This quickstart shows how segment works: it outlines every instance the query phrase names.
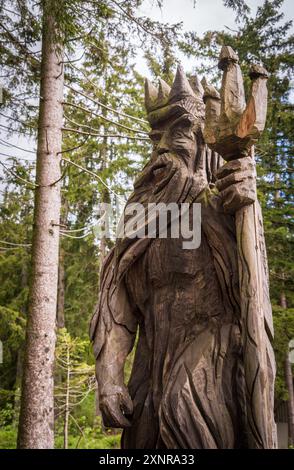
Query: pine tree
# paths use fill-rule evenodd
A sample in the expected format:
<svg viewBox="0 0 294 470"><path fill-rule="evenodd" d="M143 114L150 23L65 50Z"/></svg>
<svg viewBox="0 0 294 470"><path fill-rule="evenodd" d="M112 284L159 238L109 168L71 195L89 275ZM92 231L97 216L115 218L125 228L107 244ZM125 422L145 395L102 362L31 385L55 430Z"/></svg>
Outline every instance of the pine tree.
<svg viewBox="0 0 294 470"><path fill-rule="evenodd" d="M63 97L63 83L64 77L62 68L63 54L63 46L59 39L60 33L56 15L56 1L49 1L44 4L43 19L40 100L40 107L38 123L38 135L37 158L32 257L32 277L28 302L29 306L27 323L22 391L18 441L18 447L23 448L54 448L54 422L53 381L52 365L54 361L55 341L55 327L57 291L59 235L60 199L60 155L62 143L62 134L61 130L63 115L62 101Z"/></svg>

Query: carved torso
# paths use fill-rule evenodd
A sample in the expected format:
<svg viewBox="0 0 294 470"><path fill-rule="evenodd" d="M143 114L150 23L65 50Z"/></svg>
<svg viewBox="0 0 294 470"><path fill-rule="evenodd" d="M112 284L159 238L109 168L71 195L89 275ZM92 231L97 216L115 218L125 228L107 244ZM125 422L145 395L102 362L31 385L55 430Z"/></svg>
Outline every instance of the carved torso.
<svg viewBox="0 0 294 470"><path fill-rule="evenodd" d="M105 426L124 428L121 447L150 449L267 448L275 446L275 427L273 417L273 396L274 362L268 337L271 322L264 256L259 256L258 249L263 254L263 232L257 233L258 222L254 162L247 152L264 124L265 112L256 113L256 100L265 97L265 72L259 67L254 69L252 95L244 112L245 103L237 57L230 48L224 47L221 56L221 67L225 69L221 95L205 82L205 92L196 76L189 83L182 69L178 68L172 89L161 79L158 88L146 80L145 103L151 128L150 137L153 143L153 153L134 186L134 191L127 203L125 213L132 203L144 205L157 203L190 204L190 211L194 202L202 202L201 243L198 249L183 249L182 239L161 238L151 239L147 235L131 237L124 234L105 260L101 275L101 285L99 302L91 323L91 337L93 341L101 410ZM124 364L138 337L131 377L127 387L124 383ZM216 151L227 161L226 165ZM204 101L206 105L204 120Z"/></svg>
<svg viewBox="0 0 294 470"><path fill-rule="evenodd" d="M238 413L232 399L232 390L236 388L236 378L229 378L229 393L225 399L220 385L228 371L223 369L223 360L231 362L230 369L239 367L240 348L239 341L238 312L224 304L224 299L222 294L213 256L206 234L203 230L200 248L191 250L182 250L182 239L154 239L146 251L128 271L125 282L131 303L136 306L136 313L140 327L140 332L133 371L129 386L130 392L135 405L134 420L138 419L138 425L144 417L144 407L149 410L150 416L154 416L153 424L154 434L148 437L150 447L161 446L160 426L163 421L164 410L169 408L176 395L177 406L174 410L174 426L179 427L181 418L184 426L183 406L193 406L194 401L187 383L188 379L185 369L190 371L192 382L199 392L198 400L204 404L198 411L205 421L205 395L211 402L212 407L220 407L220 401L231 400L231 413L224 409L222 423L223 429L229 428L218 444L209 444L213 446L232 447L243 445L241 435L230 433L229 429ZM140 441L137 434L138 426L124 432L124 447L145 446L147 441ZM212 435L206 431L203 442L191 431L186 446L191 447L207 446ZM203 346L204 337L210 335L209 346L206 356ZM165 443L169 438L171 447L177 446L176 442L171 435L165 437ZM180 385L179 370L181 368L182 386L181 391L176 391ZM171 387L173 375L178 378L175 387ZM181 395L186 385L186 402ZM157 417L161 406L161 420ZM218 382L219 390L216 396L216 386ZM221 423L214 422L216 427ZM235 427L239 426L236 420Z"/></svg>

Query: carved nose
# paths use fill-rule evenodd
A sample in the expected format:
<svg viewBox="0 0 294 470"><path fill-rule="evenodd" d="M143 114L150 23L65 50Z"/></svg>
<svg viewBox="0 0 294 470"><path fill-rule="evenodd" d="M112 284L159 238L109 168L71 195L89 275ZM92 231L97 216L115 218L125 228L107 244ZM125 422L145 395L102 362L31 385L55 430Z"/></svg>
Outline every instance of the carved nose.
<svg viewBox="0 0 294 470"><path fill-rule="evenodd" d="M159 142L157 148L158 153L161 154L165 153L169 151L169 145L166 136L164 135Z"/></svg>

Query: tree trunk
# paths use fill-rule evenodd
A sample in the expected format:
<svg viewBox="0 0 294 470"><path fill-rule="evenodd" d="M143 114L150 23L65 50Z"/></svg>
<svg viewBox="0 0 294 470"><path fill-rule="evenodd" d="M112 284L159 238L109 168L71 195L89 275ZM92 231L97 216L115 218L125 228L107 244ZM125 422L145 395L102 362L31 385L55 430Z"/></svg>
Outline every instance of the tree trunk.
<svg viewBox="0 0 294 470"><path fill-rule="evenodd" d="M109 229L109 221L108 217L107 206L110 202L110 197L108 189L104 186L101 192L101 207L102 213L104 212L105 221L104 226L106 235ZM104 260L107 254L107 249L108 247L107 238L105 234L101 237L100 244L100 253L99 257L100 269L100 273L102 268ZM107 137L104 137L100 152L101 168L101 172L107 168L107 146L108 144ZM107 111L103 108L102 114L107 118ZM104 125L103 129L103 133L107 133L108 129Z"/></svg>
<svg viewBox="0 0 294 470"><path fill-rule="evenodd" d="M58 329L65 327L65 251L62 243L60 243L59 250L58 280L57 302L56 315L56 325ZM61 194L61 203L60 224L65 227L67 226L68 212L68 203ZM65 185L64 179L62 183L64 189Z"/></svg>
<svg viewBox="0 0 294 470"><path fill-rule="evenodd" d="M15 416L18 416L20 407L20 399L19 394L21 387L21 378L23 374L23 350L21 347L18 351L17 355L16 364L16 375L14 388L15 392L14 397L14 412Z"/></svg>
<svg viewBox="0 0 294 470"><path fill-rule="evenodd" d="M21 381L23 373L23 345L22 344L17 353L16 370L15 382L14 389L15 389L14 406L15 415L17 416L19 414L20 402L19 392L21 389ZM28 287L28 266L26 262L22 264L21 273L21 288L24 289ZM27 302L21 306L20 310L23 315L27 318Z"/></svg>
<svg viewBox="0 0 294 470"><path fill-rule="evenodd" d="M293 381L292 366L289 359L289 351L287 351L285 362L285 381L288 393L288 400L287 404L288 412L288 445L293 447L294 443L294 398ZM282 308L287 308L287 301L286 296L283 290L280 295L280 304Z"/></svg>
<svg viewBox="0 0 294 470"><path fill-rule="evenodd" d="M287 354L285 361L285 380L289 397L287 402L288 408L288 442L289 446L293 446L294 444L294 401L293 380L292 369L291 364L289 360L289 355Z"/></svg>
<svg viewBox="0 0 294 470"><path fill-rule="evenodd" d="M56 320L56 324L57 328L64 328L65 326L64 306L65 304L65 280L64 257L64 250L61 246L60 249L59 259L58 274L58 286L57 303Z"/></svg>
<svg viewBox="0 0 294 470"><path fill-rule="evenodd" d="M103 265L104 260L107 254L108 243L107 242L107 234L109 230L109 219L108 215L107 206L109 204L110 200L108 190L105 188L102 193L101 211L104 213L104 226L106 234L102 235L100 242L100 251L99 258L100 268L100 272L101 272Z"/></svg>
<svg viewBox="0 0 294 470"><path fill-rule="evenodd" d="M53 374L55 343L56 339L55 330L58 272L59 230L60 204L60 183L56 181L60 178L60 155L62 139L62 126L63 112L62 108L63 92L63 70L61 46L56 50L56 24L53 15L54 7L50 12L51 1L46 1L43 18L40 102L38 128L36 183L34 214L32 257L32 274L28 306L28 316L25 346L20 417L18 439L18 448L54 448L54 385Z"/></svg>
<svg viewBox="0 0 294 470"><path fill-rule="evenodd" d="M282 308L286 309L287 307L287 301L286 296L284 291L282 291L280 295L280 304Z"/></svg>
<svg viewBox="0 0 294 470"><path fill-rule="evenodd" d="M70 359L69 344L67 347L67 368L66 389L65 405L64 424L64 449L68 449L68 434L69 414L69 408L70 388Z"/></svg>

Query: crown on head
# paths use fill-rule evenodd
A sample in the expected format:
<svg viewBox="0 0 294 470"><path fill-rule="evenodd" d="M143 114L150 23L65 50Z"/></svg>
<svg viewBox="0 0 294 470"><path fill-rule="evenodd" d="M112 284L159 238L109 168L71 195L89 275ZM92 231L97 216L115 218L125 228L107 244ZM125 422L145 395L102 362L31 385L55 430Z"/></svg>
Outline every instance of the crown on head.
<svg viewBox="0 0 294 470"><path fill-rule="evenodd" d="M198 116L204 116L204 109L203 96L204 90L197 76L191 77L190 82L187 78L182 67L178 66L175 78L171 88L165 81L160 78L157 88L153 83L146 79L145 84L145 105L148 115L149 122L153 125L169 117L174 114L181 113L189 113Z"/></svg>

